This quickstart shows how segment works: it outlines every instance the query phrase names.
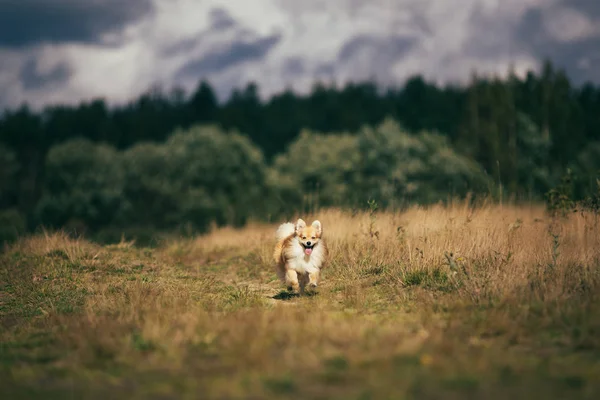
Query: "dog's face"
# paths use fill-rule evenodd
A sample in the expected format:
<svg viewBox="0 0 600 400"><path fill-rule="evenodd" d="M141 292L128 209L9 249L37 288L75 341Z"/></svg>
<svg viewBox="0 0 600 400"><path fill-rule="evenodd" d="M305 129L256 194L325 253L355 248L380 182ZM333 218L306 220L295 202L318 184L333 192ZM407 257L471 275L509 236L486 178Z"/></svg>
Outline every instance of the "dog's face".
<svg viewBox="0 0 600 400"><path fill-rule="evenodd" d="M312 253L312 249L318 244L321 238L322 232L322 226L320 221L316 220L309 226L306 225L305 221L299 218L296 224L295 233L306 254L309 255Z"/></svg>

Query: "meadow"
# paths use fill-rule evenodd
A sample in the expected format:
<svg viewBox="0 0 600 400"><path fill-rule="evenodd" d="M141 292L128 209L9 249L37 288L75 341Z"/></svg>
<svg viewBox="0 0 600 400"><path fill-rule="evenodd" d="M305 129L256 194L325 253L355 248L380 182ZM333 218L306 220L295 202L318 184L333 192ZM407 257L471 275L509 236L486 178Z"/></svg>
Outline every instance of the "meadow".
<svg viewBox="0 0 600 400"><path fill-rule="evenodd" d="M291 295L276 278L271 259L276 225L253 223L242 229L222 228L195 238L165 240L153 249L126 242L104 246L58 233L42 233L21 239L0 253L0 397L6 399L40 398L133 399L272 399L295 398L328 399L463 399L598 398L600 390L600 216L589 213L572 213L565 217L550 217L542 206L483 205L473 208L460 203L447 206L413 207L401 212L345 212L333 209L302 217L306 220L321 219L331 258L317 290L304 296Z"/></svg>

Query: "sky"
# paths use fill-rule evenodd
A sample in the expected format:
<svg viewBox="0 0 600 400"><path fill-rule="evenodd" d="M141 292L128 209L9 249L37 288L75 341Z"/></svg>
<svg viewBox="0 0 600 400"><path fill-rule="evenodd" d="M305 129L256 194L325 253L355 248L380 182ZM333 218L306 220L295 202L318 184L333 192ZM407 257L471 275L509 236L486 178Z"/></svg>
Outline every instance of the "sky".
<svg viewBox="0 0 600 400"><path fill-rule="evenodd" d="M504 75L512 64L518 75L537 68L546 57L565 70L576 85L589 81L600 84L600 0L225 0L0 0L0 108L14 108L26 102L35 109L51 104L72 104L100 97L115 105L128 102L156 85L168 90L176 86L191 92L203 78L213 85L220 100L225 100L234 88L241 88L252 81L259 85L261 97L265 99L286 89L306 94L317 81L343 84L349 81L373 80L382 86L401 85L408 77L418 74L435 83L465 83L473 72Z"/></svg>

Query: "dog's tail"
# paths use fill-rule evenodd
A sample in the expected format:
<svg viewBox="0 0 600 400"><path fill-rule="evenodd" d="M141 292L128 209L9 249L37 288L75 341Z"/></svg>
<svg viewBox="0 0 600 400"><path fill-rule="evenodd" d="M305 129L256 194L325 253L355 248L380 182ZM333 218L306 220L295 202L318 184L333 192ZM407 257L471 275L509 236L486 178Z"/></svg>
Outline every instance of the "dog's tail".
<svg viewBox="0 0 600 400"><path fill-rule="evenodd" d="M276 237L278 241L282 240L294 234L295 230L295 225L290 222L286 222L288 223L281 224L277 230L276 233Z"/></svg>

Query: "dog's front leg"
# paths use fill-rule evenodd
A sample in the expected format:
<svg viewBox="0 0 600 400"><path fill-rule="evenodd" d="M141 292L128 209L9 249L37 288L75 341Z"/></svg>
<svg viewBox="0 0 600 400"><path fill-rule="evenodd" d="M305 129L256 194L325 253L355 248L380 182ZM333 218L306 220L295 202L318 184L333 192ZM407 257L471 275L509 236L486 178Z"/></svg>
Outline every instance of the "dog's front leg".
<svg viewBox="0 0 600 400"><path fill-rule="evenodd" d="M285 276L285 280L288 290L293 290L298 291L299 289L299 285L297 273L296 271L291 269L287 269L286 272Z"/></svg>
<svg viewBox="0 0 600 400"><path fill-rule="evenodd" d="M309 282L309 278L307 273L302 273L304 274L300 274L298 278L300 287L299 293L302 295L305 293L305 288L308 282Z"/></svg>
<svg viewBox="0 0 600 400"><path fill-rule="evenodd" d="M309 287L314 288L316 288L318 285L319 276L319 272L317 269L317 271L309 273Z"/></svg>

